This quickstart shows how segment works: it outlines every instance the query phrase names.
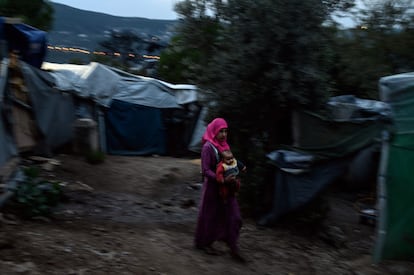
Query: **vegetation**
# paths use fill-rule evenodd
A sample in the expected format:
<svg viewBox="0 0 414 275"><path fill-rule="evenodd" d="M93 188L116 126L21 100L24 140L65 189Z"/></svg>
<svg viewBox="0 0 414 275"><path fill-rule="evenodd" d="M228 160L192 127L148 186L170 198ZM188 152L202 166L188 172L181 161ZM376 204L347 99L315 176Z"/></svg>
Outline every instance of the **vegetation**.
<svg viewBox="0 0 414 275"><path fill-rule="evenodd" d="M57 205L61 198L62 192L59 183L45 180L39 177L39 169L35 167L27 167L24 171L24 178L18 185L15 191L14 201L17 205L18 210L20 210L22 215L29 218L37 216L42 216L46 217L50 215L53 207Z"/></svg>
<svg viewBox="0 0 414 275"><path fill-rule="evenodd" d="M54 17L53 18L54 13L53 9L49 2L45 0L21 0L17 1L13 0L2 0L0 3L0 13L2 16L22 18L23 22L27 24L42 30L47 31L51 29L53 23Z"/></svg>
<svg viewBox="0 0 414 275"><path fill-rule="evenodd" d="M332 91L330 84L329 71L331 64L330 31L324 24L330 19L329 14L337 6L325 4L327 1L255 1L251 0L233 1L208 1L186 0L178 3L175 10L183 17L177 29L177 35L167 50L162 53L160 64L160 76L168 81L193 83L212 94L211 100L218 103L211 111L208 120L216 116L224 116L232 126L232 143L237 148L245 148L241 151L248 157L250 148L266 151L278 144L289 142L289 137L283 129L286 120L289 120L289 111L295 108L319 108Z"/></svg>
<svg viewBox="0 0 414 275"><path fill-rule="evenodd" d="M353 94L359 97L364 98L378 99L378 91L377 84L380 77L399 73L412 71L414 68L412 61L414 57L414 52L411 50L414 45L414 15L411 8L414 3L412 0L387 0L385 1L363 1L365 4L364 8L354 15L354 19L357 23L356 27L352 29L344 31L337 31L332 44L335 52L335 65L332 69L332 78L335 82L335 94Z"/></svg>

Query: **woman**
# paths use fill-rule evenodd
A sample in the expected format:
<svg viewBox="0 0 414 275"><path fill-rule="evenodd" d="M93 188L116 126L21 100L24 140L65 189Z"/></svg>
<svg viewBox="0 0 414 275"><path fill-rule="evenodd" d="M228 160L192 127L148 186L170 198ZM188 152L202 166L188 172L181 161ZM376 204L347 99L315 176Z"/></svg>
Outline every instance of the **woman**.
<svg viewBox="0 0 414 275"><path fill-rule="evenodd" d="M215 118L207 127L202 139L201 166L204 179L195 236L195 247L202 249L209 254L217 254L211 245L216 241L224 241L229 247L231 251L231 255L238 260L244 262L244 259L241 257L238 245L239 234L242 223L239 207L236 197L230 197L226 204L220 199L219 190L219 185L216 180L216 167L219 162L219 152L231 149L227 143L227 124L225 120L221 118ZM235 181L235 176L229 176L224 180L227 182Z"/></svg>

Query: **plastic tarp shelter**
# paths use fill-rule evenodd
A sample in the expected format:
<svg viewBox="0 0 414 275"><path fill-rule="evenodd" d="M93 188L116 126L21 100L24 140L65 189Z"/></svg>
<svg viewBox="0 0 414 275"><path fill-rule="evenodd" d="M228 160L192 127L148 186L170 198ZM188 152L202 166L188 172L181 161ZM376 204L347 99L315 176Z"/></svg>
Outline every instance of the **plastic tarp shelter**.
<svg viewBox="0 0 414 275"><path fill-rule="evenodd" d="M318 162L314 163L314 156L303 153L286 150L279 150L269 153L267 157L274 167L273 186L272 202L271 207L267 212L259 218L258 225L271 225L277 222L280 217L305 205L309 202L324 188L344 173L347 164L349 160L343 159L327 162Z"/></svg>
<svg viewBox="0 0 414 275"><path fill-rule="evenodd" d="M163 155L167 153L166 142L166 131L162 119L162 113L161 109L157 108L134 104L118 100L114 100L106 114L106 129L107 149L111 154L126 155L141 155L156 154Z"/></svg>
<svg viewBox="0 0 414 275"><path fill-rule="evenodd" d="M9 159L17 155L17 149L12 136L10 124L10 113L6 110L11 109L7 105L5 94L7 79L7 72L8 62L4 58L0 65L0 126L0 167L6 163Z"/></svg>
<svg viewBox="0 0 414 275"><path fill-rule="evenodd" d="M33 66L24 62L20 62L21 69L28 91L30 99L32 111L38 129L41 135L41 141L48 150L56 148L70 141L73 137L73 131L72 126L76 118L75 115L75 105L72 97L69 93L58 90L54 84L54 78L49 74Z"/></svg>
<svg viewBox="0 0 414 275"><path fill-rule="evenodd" d="M47 73L40 70L39 69L24 62L18 62L27 88L27 92L30 99L30 106L25 106L30 110L37 129L41 136L36 137L41 144L45 153L50 153L49 151L62 145L70 141L74 135L71 126L75 120L75 110L72 98L70 94L59 91L55 89L53 83L54 79ZM1 110L0 129L0 165L4 164L10 158L18 155L18 151L12 129L12 123L18 123L12 115L10 110L12 104L21 104L18 99L7 95L7 64L2 64L1 71L1 89L0 106Z"/></svg>
<svg viewBox="0 0 414 275"><path fill-rule="evenodd" d="M92 113L90 117L98 121L100 137L104 137L100 142L105 146L104 151L110 154L125 155L143 155L154 154L165 155L167 151L170 130L177 125L192 124L186 122L197 120L198 112L184 109L184 106L197 103L197 86L186 84L173 84L152 78L134 75L125 72L111 67L94 62L87 65L58 64L45 62L41 68L48 70L55 79L55 85L60 90L69 91L78 97L93 101L101 112L101 117L96 118ZM176 116L167 117L167 114L181 113L185 113L180 119Z"/></svg>
<svg viewBox="0 0 414 275"><path fill-rule="evenodd" d="M414 73L404 73L381 78L379 81L380 97L382 101L386 102L391 106L393 121L393 125L388 131L384 131L382 146L382 153L378 183L379 221L377 228L377 239L374 256L375 260L379 261L387 259L402 260L414 260L414 254L414 177L413 173L414 153Z"/></svg>
<svg viewBox="0 0 414 275"><path fill-rule="evenodd" d="M282 216L305 205L309 202L322 190L341 176L345 174L354 160L363 156L368 160L371 156L364 151L371 150L372 145L379 144L382 131L389 120L389 107L385 103L357 98L352 96L332 97L327 104L331 111L325 116L305 111L296 113L296 122L294 132L294 144L272 152L266 155L274 171L274 176L270 179L273 185L271 205L258 220L259 225L270 225L276 222ZM364 163L365 167L356 167L361 170L375 171L368 166L378 164L359 160L359 163ZM367 178L371 175L363 175L363 171L355 171Z"/></svg>

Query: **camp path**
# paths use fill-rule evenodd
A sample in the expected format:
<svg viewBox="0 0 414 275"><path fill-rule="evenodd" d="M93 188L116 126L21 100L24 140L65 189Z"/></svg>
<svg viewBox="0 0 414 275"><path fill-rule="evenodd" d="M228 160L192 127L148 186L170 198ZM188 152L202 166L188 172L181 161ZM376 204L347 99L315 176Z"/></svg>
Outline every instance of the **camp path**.
<svg viewBox="0 0 414 275"><path fill-rule="evenodd" d="M241 233L240 246L249 263L241 264L233 261L224 245L218 243L216 248L223 252L220 256L207 255L193 248L193 236L201 188L199 159L184 158L107 156L104 163L92 165L86 162L82 157L70 155L60 155L55 157L59 164L50 171L44 171L44 176L62 182L65 192L65 200L56 208L52 219L24 220L3 210L0 217L0 269L3 274L217 274L414 274L414 265L404 262L388 262L377 265L373 264L371 254L375 237L374 227L360 224L353 208L353 202L342 196L332 194L329 198L331 209L323 227L307 228L298 222L280 224L272 228L258 228L253 221L246 218Z"/></svg>

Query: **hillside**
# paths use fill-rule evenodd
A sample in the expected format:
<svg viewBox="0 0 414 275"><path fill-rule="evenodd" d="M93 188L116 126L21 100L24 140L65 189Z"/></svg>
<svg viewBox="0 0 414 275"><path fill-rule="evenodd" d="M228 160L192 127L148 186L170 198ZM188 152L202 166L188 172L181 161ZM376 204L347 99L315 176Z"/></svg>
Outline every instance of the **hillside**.
<svg viewBox="0 0 414 275"><path fill-rule="evenodd" d="M66 5L50 2L54 9L54 24L52 30L48 32L48 45L80 48L94 51L99 47L98 43L106 38L109 31L113 29L131 29L144 36L156 36L164 40L169 38L176 22L175 20L165 20L151 19L136 17L122 17L109 15L107 14L77 9ZM56 62L64 62L68 54L63 54L55 52L50 52L47 57L47 61Z"/></svg>

